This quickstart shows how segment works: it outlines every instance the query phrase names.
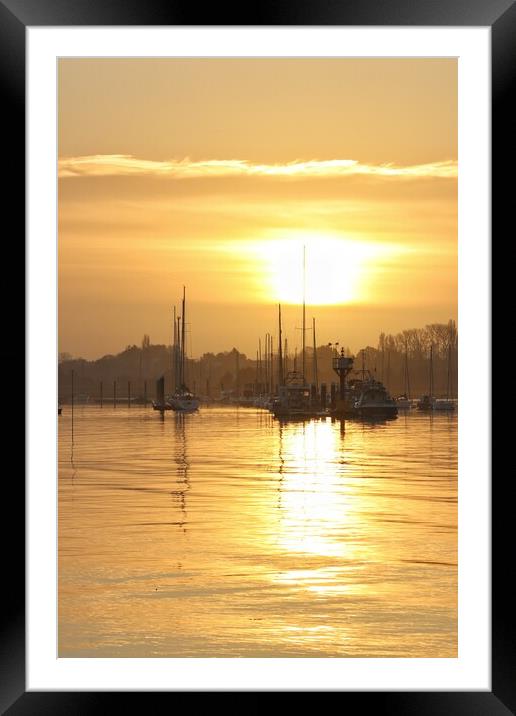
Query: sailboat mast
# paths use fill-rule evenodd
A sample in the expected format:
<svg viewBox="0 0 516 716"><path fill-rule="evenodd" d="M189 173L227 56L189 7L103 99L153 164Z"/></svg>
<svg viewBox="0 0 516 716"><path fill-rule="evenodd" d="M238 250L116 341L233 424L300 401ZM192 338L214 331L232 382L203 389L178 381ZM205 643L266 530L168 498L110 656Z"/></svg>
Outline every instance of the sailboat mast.
<svg viewBox="0 0 516 716"><path fill-rule="evenodd" d="M274 393L274 372L273 367L274 369L273 350L273 338L271 334L270 336L270 394L273 395Z"/></svg>
<svg viewBox="0 0 516 716"><path fill-rule="evenodd" d="M303 306L302 329L302 366L303 384L305 381L306 370L305 361L305 340L306 322L305 289L305 272L306 265L305 259L306 251L306 247L304 244L303 249Z"/></svg>
<svg viewBox="0 0 516 716"><path fill-rule="evenodd" d="M318 389L318 376L317 363L316 342L315 323L315 319L313 316L313 357L314 377L314 381L317 391Z"/></svg>
<svg viewBox="0 0 516 716"><path fill-rule="evenodd" d="M185 383L185 287L183 287L182 313L181 320L181 371L180 375L181 381L181 387L183 387Z"/></svg>
<svg viewBox="0 0 516 716"><path fill-rule="evenodd" d="M262 375L262 363L261 342L261 338L259 338L259 350L258 352L259 356L258 361L259 359L259 376L260 394L262 394L262 386L263 382Z"/></svg>
<svg viewBox="0 0 516 716"><path fill-rule="evenodd" d="M264 375L265 393L269 392L268 391L269 380L268 373L268 333L266 333L264 343Z"/></svg>
<svg viewBox="0 0 516 716"><path fill-rule="evenodd" d="M177 325L177 329L176 333L177 339L175 359L176 386L176 389L179 390L181 386L180 371L180 352L181 348L180 335L180 316L176 316Z"/></svg>
<svg viewBox="0 0 516 716"><path fill-rule="evenodd" d="M448 347L448 351L447 372L447 399L450 399L451 395L451 352L452 348L451 346L451 342L450 340Z"/></svg>
<svg viewBox="0 0 516 716"><path fill-rule="evenodd" d="M406 394L408 399L410 399L410 378L408 360L408 347L406 342L405 347L405 370L406 390Z"/></svg>
<svg viewBox="0 0 516 716"><path fill-rule="evenodd" d="M173 376L174 390L177 390L177 358L176 354L177 348L177 339L176 316L176 308L174 305L173 310L173 336L172 359L172 366Z"/></svg>
<svg viewBox="0 0 516 716"><path fill-rule="evenodd" d="M429 389L430 393L429 397L432 398L433 396L433 343L430 348L430 363L429 370L430 368L429 383Z"/></svg>
<svg viewBox="0 0 516 716"><path fill-rule="evenodd" d="M283 366L282 343L282 335L281 312L281 304L278 304L279 312L279 328L278 351L278 384L282 386L284 382L283 377Z"/></svg>

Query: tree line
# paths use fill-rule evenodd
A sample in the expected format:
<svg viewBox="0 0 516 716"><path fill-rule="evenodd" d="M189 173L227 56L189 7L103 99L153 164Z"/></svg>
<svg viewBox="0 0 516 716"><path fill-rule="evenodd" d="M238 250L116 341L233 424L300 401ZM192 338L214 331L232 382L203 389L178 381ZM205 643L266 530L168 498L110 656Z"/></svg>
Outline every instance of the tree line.
<svg viewBox="0 0 516 716"><path fill-rule="evenodd" d="M377 345L364 347L355 355L354 368L356 374L365 371L385 384L391 394L416 397L429 392L431 374L433 379L433 394L439 397L457 397L458 334L455 322L451 320L446 324L430 324L422 328L407 329L397 334L380 334ZM72 394L72 374L74 398L79 401L125 401L130 395L132 400L152 400L155 396L157 379L164 375L166 393L174 389L173 349L170 345L152 344L148 335L144 335L140 345L129 345L117 355L106 355L96 360L90 361L65 354L59 354L58 374L59 402L69 402ZM190 389L201 395L217 399L224 394L246 395L275 391L279 374L278 350L272 341L272 355L250 358L236 349L218 353L206 352L199 359L186 358L186 381ZM339 380L332 368L332 357L342 349L350 356L349 348L335 344L317 346L315 357L312 347L305 349L306 382L330 384ZM301 354L289 352L283 358L283 373L301 369Z"/></svg>

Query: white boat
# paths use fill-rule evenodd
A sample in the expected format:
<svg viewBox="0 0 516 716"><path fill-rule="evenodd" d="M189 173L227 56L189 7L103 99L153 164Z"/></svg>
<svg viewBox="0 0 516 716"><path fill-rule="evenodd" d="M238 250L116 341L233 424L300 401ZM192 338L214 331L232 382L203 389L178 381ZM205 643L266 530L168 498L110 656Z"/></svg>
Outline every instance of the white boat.
<svg viewBox="0 0 516 716"><path fill-rule="evenodd" d="M196 396L186 390L187 391L178 391L167 399L167 403L173 411L192 412L198 410L200 405L200 399Z"/></svg>
<svg viewBox="0 0 516 716"><path fill-rule="evenodd" d="M407 395L403 395L395 398L396 405L399 410L408 410L412 409L413 405L413 401L406 396Z"/></svg>

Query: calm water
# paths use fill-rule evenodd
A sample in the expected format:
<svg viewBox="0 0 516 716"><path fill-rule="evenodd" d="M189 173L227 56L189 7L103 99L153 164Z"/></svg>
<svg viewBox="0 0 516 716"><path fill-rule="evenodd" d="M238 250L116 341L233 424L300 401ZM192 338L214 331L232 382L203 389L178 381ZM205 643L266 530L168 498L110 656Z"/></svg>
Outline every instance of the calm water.
<svg viewBox="0 0 516 716"><path fill-rule="evenodd" d="M369 424L347 421L344 432L339 421L280 424L266 412L248 408L210 407L192 415L160 414L142 407L75 407L73 452L70 407L65 405L59 421L59 656L196 657L454 657L457 650L457 416L412 414L385 423Z"/></svg>

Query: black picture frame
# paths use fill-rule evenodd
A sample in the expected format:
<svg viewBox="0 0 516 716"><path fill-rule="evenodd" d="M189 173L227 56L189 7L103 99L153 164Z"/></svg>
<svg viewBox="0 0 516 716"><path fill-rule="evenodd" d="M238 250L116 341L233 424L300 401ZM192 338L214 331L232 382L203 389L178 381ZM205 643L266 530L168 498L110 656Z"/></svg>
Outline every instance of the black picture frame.
<svg viewBox="0 0 516 716"><path fill-rule="evenodd" d="M9 180L4 189L4 215L17 216L11 243L16 265L24 263L25 187L25 35L28 26L169 25L252 25L471 26L491 26L492 54L492 234L503 248L502 232L511 233L513 182L505 180L504 167L513 167L514 149L510 139L514 115L508 110L515 85L516 7L514 0L322 0L278 0L253 6L247 13L243 7L206 6L199 12L193 5L161 0L0 0L0 84L3 102L2 121ZM354 705L394 714L502 715L516 712L516 650L512 619L514 597L510 586L512 530L510 488L511 477L509 469L492 482L492 691L436 692L340 692L345 708ZM25 692L25 487L19 468L4 474L4 529L7 510L13 518L4 537L4 576L2 628L0 643L0 709L12 716L24 714L49 714L102 713L121 708L120 699L130 697L132 707L158 712L157 699L166 699L168 707L181 708L180 693L62 692ZM2 352L4 375L13 375L13 364L20 373L20 344L24 344L23 322L4 309L4 331L11 337ZM18 390L8 418L18 433L21 429L23 399ZM12 271L8 307L22 282Z"/></svg>

